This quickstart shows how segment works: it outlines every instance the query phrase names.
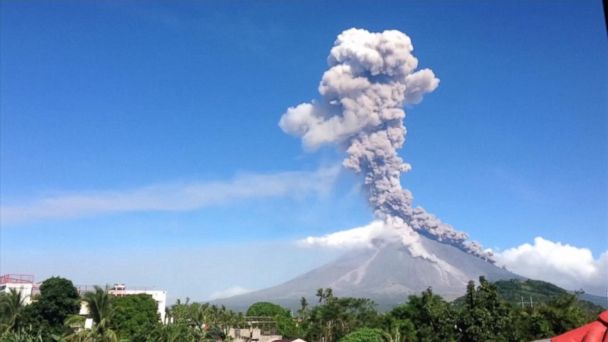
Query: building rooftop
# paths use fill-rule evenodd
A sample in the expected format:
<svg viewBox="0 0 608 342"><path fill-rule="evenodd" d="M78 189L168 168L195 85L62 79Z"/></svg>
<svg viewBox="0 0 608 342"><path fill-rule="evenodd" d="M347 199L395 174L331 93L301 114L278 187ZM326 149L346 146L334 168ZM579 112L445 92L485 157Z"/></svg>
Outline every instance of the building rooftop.
<svg viewBox="0 0 608 342"><path fill-rule="evenodd" d="M29 274L6 274L0 276L0 284L14 283L27 284L33 284L34 282L34 276Z"/></svg>

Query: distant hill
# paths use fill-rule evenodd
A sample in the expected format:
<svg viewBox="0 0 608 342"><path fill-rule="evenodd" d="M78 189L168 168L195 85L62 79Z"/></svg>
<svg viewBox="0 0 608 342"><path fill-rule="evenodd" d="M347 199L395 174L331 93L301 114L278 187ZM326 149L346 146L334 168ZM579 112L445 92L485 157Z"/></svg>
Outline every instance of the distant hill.
<svg viewBox="0 0 608 342"><path fill-rule="evenodd" d="M510 279L512 280L499 280L494 283L500 296L505 300L515 305L520 305L523 299L524 305L530 305L530 301L535 304L540 303L545 303L560 296L574 293L547 282L536 280ZM581 306L590 313L595 314L608 308L605 298L600 297L583 293L576 293L578 299ZM457 305L464 302L464 297L460 297L453 302Z"/></svg>
<svg viewBox="0 0 608 342"><path fill-rule="evenodd" d="M606 309L608 309L608 298L590 294L584 293L576 295L578 298L595 304L600 306Z"/></svg>

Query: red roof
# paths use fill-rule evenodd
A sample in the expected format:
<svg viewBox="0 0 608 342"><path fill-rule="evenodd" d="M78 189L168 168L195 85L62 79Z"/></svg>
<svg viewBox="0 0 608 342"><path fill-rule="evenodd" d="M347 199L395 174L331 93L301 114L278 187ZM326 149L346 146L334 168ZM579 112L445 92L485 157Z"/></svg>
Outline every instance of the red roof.
<svg viewBox="0 0 608 342"><path fill-rule="evenodd" d="M608 310L600 314L597 321L590 323L555 337L550 340L553 342L608 342Z"/></svg>

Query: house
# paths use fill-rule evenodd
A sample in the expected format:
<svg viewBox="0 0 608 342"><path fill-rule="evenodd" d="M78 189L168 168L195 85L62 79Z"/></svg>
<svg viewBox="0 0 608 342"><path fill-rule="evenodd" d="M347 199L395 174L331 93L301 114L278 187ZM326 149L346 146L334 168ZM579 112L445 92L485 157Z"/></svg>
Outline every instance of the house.
<svg viewBox="0 0 608 342"><path fill-rule="evenodd" d="M8 274L0 276L0 293L9 293L11 289L17 290L21 295L23 299L23 303L26 305L30 304L32 300L32 293L37 287L34 281L34 275L16 274Z"/></svg>

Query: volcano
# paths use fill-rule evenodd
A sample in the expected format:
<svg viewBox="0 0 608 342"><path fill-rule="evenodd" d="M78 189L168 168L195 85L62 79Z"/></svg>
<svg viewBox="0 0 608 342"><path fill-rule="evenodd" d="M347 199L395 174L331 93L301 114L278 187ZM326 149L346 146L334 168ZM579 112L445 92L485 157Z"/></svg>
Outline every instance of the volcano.
<svg viewBox="0 0 608 342"><path fill-rule="evenodd" d="M407 246L398 241L387 242L383 241L375 241L373 247L351 250L336 260L303 274L284 283L276 286L232 297L216 300L215 304L222 304L236 310L246 310L249 305L261 301L269 301L293 309L298 308L301 297L305 297L311 303L316 302L315 294L318 288L332 288L334 295L341 297L355 297L372 299L382 311L406 301L409 295L418 294L430 287L434 293L441 295L445 300L451 300L461 296L465 293L468 281L475 280L482 276L491 281L523 278L517 275L451 245L420 236L420 241L425 249L442 262L431 261L427 258L413 256Z"/></svg>

